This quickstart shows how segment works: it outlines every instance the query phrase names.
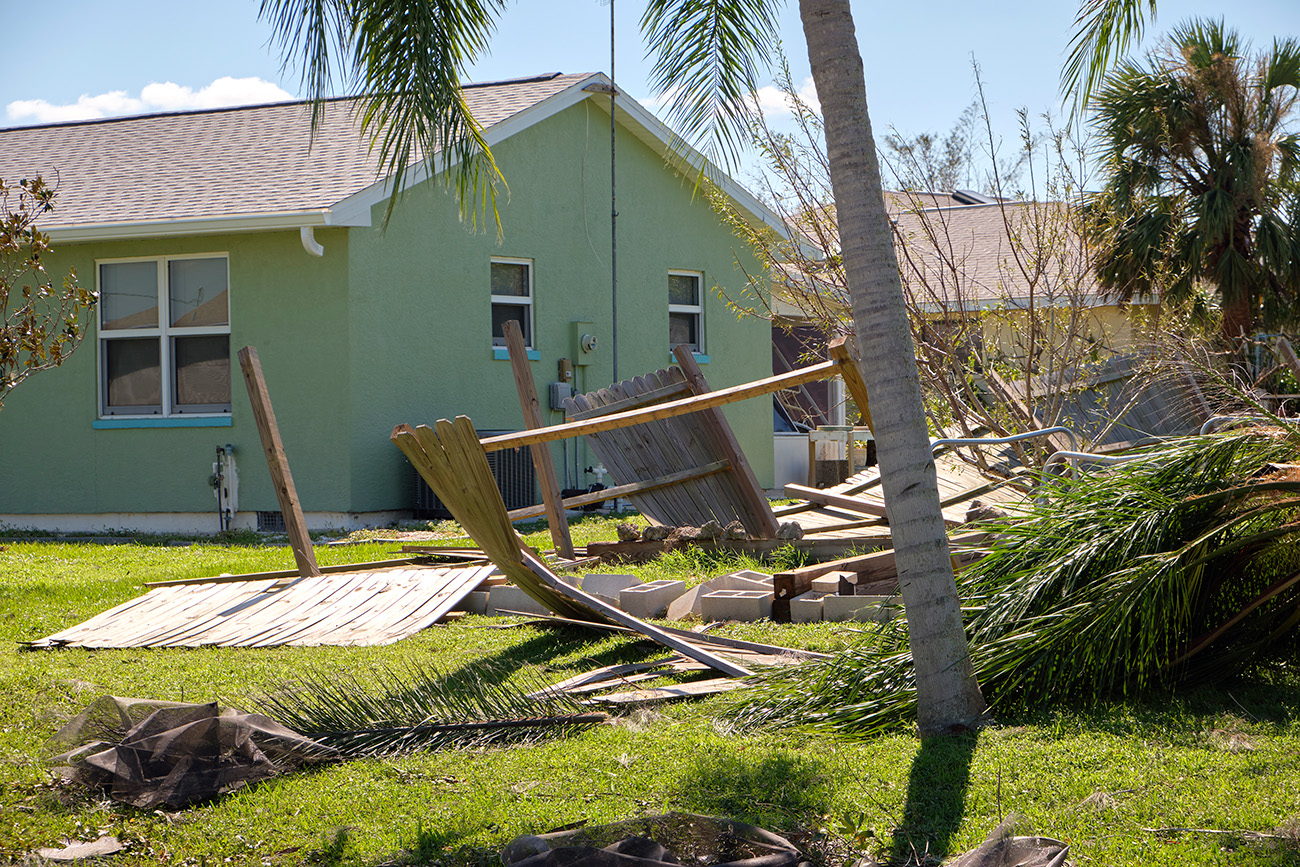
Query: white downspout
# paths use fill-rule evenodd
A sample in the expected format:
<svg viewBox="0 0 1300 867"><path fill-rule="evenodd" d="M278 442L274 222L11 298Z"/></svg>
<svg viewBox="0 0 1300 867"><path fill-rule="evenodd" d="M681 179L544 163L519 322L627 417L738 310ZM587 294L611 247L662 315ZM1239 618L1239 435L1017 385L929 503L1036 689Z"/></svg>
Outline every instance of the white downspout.
<svg viewBox="0 0 1300 867"><path fill-rule="evenodd" d="M301 243L308 254L318 257L323 257L324 249L322 245L317 242L314 236L314 227L306 226L301 226L300 233Z"/></svg>

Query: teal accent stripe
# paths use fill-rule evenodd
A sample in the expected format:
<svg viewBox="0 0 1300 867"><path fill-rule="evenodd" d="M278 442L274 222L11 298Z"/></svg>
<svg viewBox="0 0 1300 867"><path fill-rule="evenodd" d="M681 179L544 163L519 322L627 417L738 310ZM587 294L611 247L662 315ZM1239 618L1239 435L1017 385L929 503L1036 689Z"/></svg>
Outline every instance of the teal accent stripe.
<svg viewBox="0 0 1300 867"><path fill-rule="evenodd" d="M710 356L708 355L696 353L692 353L693 356L697 364L706 364L710 363ZM675 362L676 360L675 356L670 351L669 356L669 362Z"/></svg>
<svg viewBox="0 0 1300 867"><path fill-rule="evenodd" d="M503 347L493 347L493 356L494 360L509 360L509 354L507 349ZM540 351L536 350L526 350L527 359L530 361L541 361Z"/></svg>
<svg viewBox="0 0 1300 867"><path fill-rule="evenodd" d="M223 427L232 427L232 417L225 417L189 418L181 417L165 418L149 417L96 419L92 423L92 429L162 428Z"/></svg>

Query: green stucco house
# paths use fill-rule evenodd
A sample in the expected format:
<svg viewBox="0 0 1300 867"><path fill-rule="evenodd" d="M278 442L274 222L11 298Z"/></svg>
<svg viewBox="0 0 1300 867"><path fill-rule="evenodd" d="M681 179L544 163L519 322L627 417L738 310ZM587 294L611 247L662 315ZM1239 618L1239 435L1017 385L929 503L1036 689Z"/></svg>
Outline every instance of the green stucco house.
<svg viewBox="0 0 1300 867"><path fill-rule="evenodd" d="M453 193L415 166L388 227L381 228L390 191L347 100L332 101L313 139L306 103L289 103L0 130L0 176L58 179L56 208L41 225L56 245L46 267L97 287L102 300L84 344L62 368L36 376L11 393L0 413L0 526L65 530L210 531L270 524L278 510L235 352L247 344L257 348L308 524L316 528L379 524L411 515L418 498L414 472L388 438L393 425L468 414L480 431L519 430L523 421L500 331L513 319L523 326L542 407L568 363L576 392L603 387L613 378L615 341L620 379L668 365L670 342L692 342L714 388L769 375L771 346L768 323L734 316L715 289L737 298L756 265L694 186L702 162L645 109L620 95L617 102L617 342L611 315L610 80L601 74L553 75L467 87L466 95L510 188L498 203L503 236L464 225ZM772 407L759 399L726 410L761 483L772 485ZM561 485L581 489L596 481L593 458L579 441L554 448ZM776 217L731 181L721 187L753 220L777 226ZM223 521L211 479L219 456L226 482Z"/></svg>

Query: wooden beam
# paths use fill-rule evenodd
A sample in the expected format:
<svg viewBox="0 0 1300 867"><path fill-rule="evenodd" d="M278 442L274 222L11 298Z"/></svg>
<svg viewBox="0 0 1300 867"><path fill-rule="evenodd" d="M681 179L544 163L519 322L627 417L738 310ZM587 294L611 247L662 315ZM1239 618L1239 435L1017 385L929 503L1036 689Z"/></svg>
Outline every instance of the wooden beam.
<svg viewBox="0 0 1300 867"><path fill-rule="evenodd" d="M485 451L491 452L540 443L547 443L583 435L622 428L648 421L662 419L730 404L742 400L771 393L797 384L825 379L837 372L839 366L833 360L789 373L712 391L704 395L693 396L662 404L637 409L604 417L549 426L543 429L485 438L481 441Z"/></svg>
<svg viewBox="0 0 1300 867"><path fill-rule="evenodd" d="M760 538L775 538L779 525L770 504L732 430L720 408L716 407L704 411L702 417L713 431L725 457L731 464L730 470L743 504L750 514L749 524L758 530ZM672 350L691 390L698 396L707 394L711 391L705 378L689 347L684 344L680 344Z"/></svg>
<svg viewBox="0 0 1300 867"><path fill-rule="evenodd" d="M256 350L250 346L245 346L238 355L264 452L300 576L305 577L318 576L322 574L317 564L298 496L293 481Z"/></svg>
<svg viewBox="0 0 1300 867"><path fill-rule="evenodd" d="M566 559L574 559L573 544L561 499L561 493L549 446L545 444L534 444L530 448L551 536L557 553ZM524 426L531 430L543 428L544 423L521 329L516 321L508 319L502 327L523 416Z"/></svg>
<svg viewBox="0 0 1300 867"><path fill-rule="evenodd" d="M684 381L676 383L639 394L631 398L627 398L590 409L567 414L571 420L583 420L611 415L615 413L659 403L678 396L690 393L690 386Z"/></svg>
<svg viewBox="0 0 1300 867"><path fill-rule="evenodd" d="M785 485L784 491L787 497L802 499L819 505L832 506L856 513L869 515L880 518L886 517L886 509L881 505L849 496L793 483Z"/></svg>
<svg viewBox="0 0 1300 867"><path fill-rule="evenodd" d="M598 491L567 498L561 501L564 508L575 508L644 491L665 487L727 470L730 466L729 461L723 460L710 463L703 466L666 475L655 479L602 489ZM508 515L512 521L536 516L544 513L544 506L532 506L509 511Z"/></svg>
<svg viewBox="0 0 1300 867"><path fill-rule="evenodd" d="M833 361L838 365L838 372L845 383L850 395L857 405L864 424L874 432L866 385L861 376L861 372L845 337L837 337L828 346Z"/></svg>

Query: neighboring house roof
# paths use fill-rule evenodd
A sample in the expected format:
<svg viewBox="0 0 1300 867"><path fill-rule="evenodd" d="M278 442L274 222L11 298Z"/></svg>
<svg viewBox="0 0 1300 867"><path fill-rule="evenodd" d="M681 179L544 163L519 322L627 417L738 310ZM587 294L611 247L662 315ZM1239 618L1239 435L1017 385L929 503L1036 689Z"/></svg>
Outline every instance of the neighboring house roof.
<svg viewBox="0 0 1300 867"><path fill-rule="evenodd" d="M954 312L1003 305L1013 308L1026 305L1031 297L1038 306L1075 305L1095 306L1104 302L1087 264L1081 237L1070 223L1063 204L1055 202L1006 202L906 209L893 214L901 270L906 288L918 303Z"/></svg>
<svg viewBox="0 0 1300 867"><path fill-rule="evenodd" d="M311 103L298 102L0 129L0 178L30 177L38 173L58 183L56 209L40 226L57 241L334 225L370 226L370 207L387 198L391 191L379 171L378 154L361 131L356 98L327 100L323 122L311 136ZM609 79L603 74L558 74L465 86L464 95L490 146L586 98L608 105ZM618 99L619 121L682 168L698 169L704 158L678 141L666 127L632 99ZM779 226L777 216L727 178L721 186L757 221ZM428 178L422 163L407 171L407 186Z"/></svg>

